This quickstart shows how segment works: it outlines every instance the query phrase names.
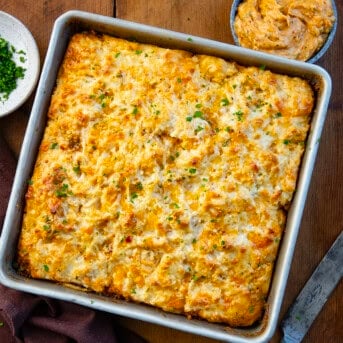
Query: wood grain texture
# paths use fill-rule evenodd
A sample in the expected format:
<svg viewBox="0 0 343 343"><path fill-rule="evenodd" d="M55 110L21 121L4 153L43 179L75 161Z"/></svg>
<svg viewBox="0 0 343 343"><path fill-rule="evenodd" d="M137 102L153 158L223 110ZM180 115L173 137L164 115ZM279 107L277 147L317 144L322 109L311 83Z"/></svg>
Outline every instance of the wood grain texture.
<svg viewBox="0 0 343 343"><path fill-rule="evenodd" d="M116 0L116 17L173 30L176 31L209 38L228 43L233 42L232 36L229 27L229 16L232 0L195 0L191 1L183 0Z"/></svg>
<svg viewBox="0 0 343 343"><path fill-rule="evenodd" d="M43 62L54 22L60 15L69 10L82 10L95 13L113 16L114 8L113 0L103 0L99 1L87 0L17 0L10 1L6 0L0 0L0 10L1 10L13 15L23 22L29 28L37 43L39 49L42 62Z"/></svg>
<svg viewBox="0 0 343 343"><path fill-rule="evenodd" d="M341 61L343 54L343 26L339 24L333 46L319 62L332 76L333 90L327 118L322 137L306 206L297 242L294 258L280 315L281 319L319 262L343 227L343 185L341 174L343 170L343 88L342 80L343 68ZM79 9L121 18L209 38L224 42L233 42L229 27L229 12L231 5L231 0L108 0L95 1L89 0L30 0L16 1L0 0L0 9L15 16L28 26L38 44L42 62L44 59L53 23L58 16L70 9ZM343 341L343 287L341 282L316 320L305 339L304 343L338 343ZM195 335L184 333L163 327L129 319L119 318L120 322L139 333L152 343L173 343L177 342L188 343L214 343L215 341ZM32 103L32 97L16 113L0 119L0 130L17 154L18 153ZM343 1L336 0L339 16L343 17ZM278 342L281 336L278 329L271 342Z"/></svg>

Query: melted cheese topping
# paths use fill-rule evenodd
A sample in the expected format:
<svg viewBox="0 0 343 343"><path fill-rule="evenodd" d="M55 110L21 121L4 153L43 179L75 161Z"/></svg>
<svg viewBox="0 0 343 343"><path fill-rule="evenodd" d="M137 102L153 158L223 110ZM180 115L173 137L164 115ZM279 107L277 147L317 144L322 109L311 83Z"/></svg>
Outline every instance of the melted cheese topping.
<svg viewBox="0 0 343 343"><path fill-rule="evenodd" d="M253 67L243 67L219 58L160 48L91 33L73 35L62 64L48 114L48 121L27 195L26 208L18 250L19 269L28 276L77 285L93 291L145 303L173 312L200 317L209 321L224 322L234 326L248 326L261 317L288 208L296 185L298 169L303 151L313 104L312 90L306 81Z"/></svg>

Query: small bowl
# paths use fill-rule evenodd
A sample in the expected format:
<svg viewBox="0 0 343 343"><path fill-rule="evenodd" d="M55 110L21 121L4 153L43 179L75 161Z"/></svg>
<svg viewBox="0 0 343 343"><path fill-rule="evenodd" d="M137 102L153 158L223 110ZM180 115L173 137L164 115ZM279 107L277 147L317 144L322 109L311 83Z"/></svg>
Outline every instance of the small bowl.
<svg viewBox="0 0 343 343"><path fill-rule="evenodd" d="M38 78L40 70L40 59L37 45L32 35L23 23L14 17L0 10L0 37L7 41L14 47L16 52L13 55L13 59L17 65L26 69L23 79L17 79L17 86L9 95L8 99L4 100L0 100L0 117L4 116L12 112L25 102L35 88ZM18 54L21 50L25 52L25 54Z"/></svg>
<svg viewBox="0 0 343 343"><path fill-rule="evenodd" d="M310 63L314 63L318 61L326 52L332 43L336 32L338 19L338 14L335 2L334 0L330 0L332 1L332 6L334 14L334 15L336 19L330 32L326 40L326 41L323 45L320 50L307 60L306 62ZM240 46L238 38L235 32L234 26L234 22L238 8L238 7L243 0L233 0L230 13L230 26L233 38L236 45Z"/></svg>

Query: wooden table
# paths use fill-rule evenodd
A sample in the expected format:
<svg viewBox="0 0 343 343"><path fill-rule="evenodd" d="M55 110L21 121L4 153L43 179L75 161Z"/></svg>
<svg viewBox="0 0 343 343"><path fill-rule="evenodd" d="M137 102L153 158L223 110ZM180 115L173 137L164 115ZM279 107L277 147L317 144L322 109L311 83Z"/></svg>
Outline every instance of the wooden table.
<svg viewBox="0 0 343 343"><path fill-rule="evenodd" d="M332 76L333 84L333 92L310 189L298 239L281 313L281 318L331 244L342 229L343 219L343 185L342 181L343 161L343 84L341 79L343 75L343 65L341 61L343 54L343 26L339 24L335 40L329 51L319 62ZM72 9L79 9L148 24L210 38L231 44L232 38L228 24L231 0L104 0L100 1L86 0L48 0L0 0L0 9L17 17L30 29L38 44L41 58L43 62L54 20L65 11ZM343 342L343 286L341 282L330 298L303 342ZM150 342L161 342L208 343L212 340L129 319L119 318L122 323L141 334ZM32 97L16 112L0 120L0 131L18 156L22 139L32 104ZM343 1L337 0L339 16L343 17ZM271 342L278 342L281 334L277 331Z"/></svg>

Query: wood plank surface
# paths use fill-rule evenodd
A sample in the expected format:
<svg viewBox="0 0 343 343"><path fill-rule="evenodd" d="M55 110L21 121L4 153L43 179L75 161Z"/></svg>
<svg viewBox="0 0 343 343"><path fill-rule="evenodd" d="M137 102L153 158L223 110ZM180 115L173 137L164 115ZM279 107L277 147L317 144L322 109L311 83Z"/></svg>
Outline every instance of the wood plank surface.
<svg viewBox="0 0 343 343"><path fill-rule="evenodd" d="M341 175L343 168L343 85L341 81L343 74L341 60L343 56L343 27L339 24L333 46L319 62L332 76L333 88L328 114L321 141L316 164L296 248L280 317L282 317L342 228L343 220L343 185ZM95 1L89 0L30 0L16 1L0 0L0 9L15 16L28 26L35 38L39 47L42 63L44 59L54 20L68 9L79 9L147 24L209 38L228 43L233 42L229 27L229 12L231 5L231 0L108 0ZM334 343L343 342L343 287L341 283L330 298L303 342ZM152 343L162 342L167 343L213 343L213 340L134 320L119 318L120 322L139 333ZM18 154L32 104L32 96L18 111L0 119L0 132L9 143L16 155ZM343 1L337 0L339 16L343 16ZM280 339L279 329L271 341L277 343Z"/></svg>
<svg viewBox="0 0 343 343"><path fill-rule="evenodd" d="M191 1L183 0L116 0L116 16L120 18L177 31L208 38L228 43L233 42L232 36L229 27L229 16L232 0L195 0Z"/></svg>

